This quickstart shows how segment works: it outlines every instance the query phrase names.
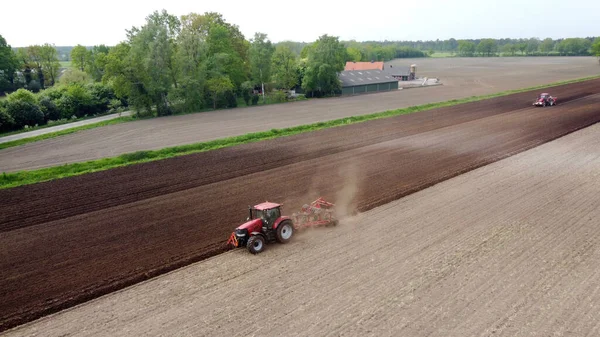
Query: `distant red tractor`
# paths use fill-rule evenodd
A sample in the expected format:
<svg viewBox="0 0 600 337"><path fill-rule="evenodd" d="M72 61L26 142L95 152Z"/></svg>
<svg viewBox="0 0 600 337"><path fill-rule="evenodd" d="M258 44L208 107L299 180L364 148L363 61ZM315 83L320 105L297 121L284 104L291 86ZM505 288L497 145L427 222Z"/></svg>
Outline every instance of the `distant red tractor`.
<svg viewBox="0 0 600 337"><path fill-rule="evenodd" d="M245 223L237 227L230 237L227 243L235 248L245 247L253 254L257 254L263 251L267 243L277 242L282 243L286 243L290 241L295 231L310 227L329 226L336 226L338 223L333 211L334 204L328 202L321 198L319 198L309 205L303 205L301 213L294 213L291 217L281 215L281 208L282 204L267 202L262 203L249 208L249 215Z"/></svg>
<svg viewBox="0 0 600 337"><path fill-rule="evenodd" d="M550 106L555 106L557 103L557 97L552 96L547 93L541 93L533 104L535 106L543 106L541 107Z"/></svg>

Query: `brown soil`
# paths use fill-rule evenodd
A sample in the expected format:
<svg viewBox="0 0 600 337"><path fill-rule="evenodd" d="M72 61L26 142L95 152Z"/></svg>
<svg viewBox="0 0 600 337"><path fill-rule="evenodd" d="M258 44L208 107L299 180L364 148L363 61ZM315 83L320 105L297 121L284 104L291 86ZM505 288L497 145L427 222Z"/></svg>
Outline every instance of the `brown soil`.
<svg viewBox="0 0 600 337"><path fill-rule="evenodd" d="M317 122L448 100L495 93L506 90L541 85L554 82L599 75L597 60L593 57L509 57L505 58L459 58L437 59L393 60L394 66L404 66L417 63L417 75L439 77L444 85L421 89L412 89L354 97L312 100L294 103L245 108L153 119L98 128L11 148L0 150L0 172L8 172L33 169L115 156L120 154L144 150L160 149L166 147L205 141L236 135ZM531 94L526 100L532 100Z"/></svg>
<svg viewBox="0 0 600 337"><path fill-rule="evenodd" d="M359 124L118 169L46 183L0 191L0 257L0 321L4 329L70 306L221 252L228 235L245 216L246 205L266 200L283 202L289 214L319 195L338 203L341 209L365 211L454 176L535 146L600 121L599 104L600 80L555 89L553 93L561 97L561 105L550 108L529 108L531 93Z"/></svg>
<svg viewBox="0 0 600 337"><path fill-rule="evenodd" d="M5 337L120 336L413 336L598 336L600 331L597 308L600 302L600 206L597 196L600 186L600 123L541 146L445 181L437 185L343 221L335 228L310 231L297 235L288 245L272 245L262 254L254 256L243 250L229 252L17 328L7 333Z"/></svg>

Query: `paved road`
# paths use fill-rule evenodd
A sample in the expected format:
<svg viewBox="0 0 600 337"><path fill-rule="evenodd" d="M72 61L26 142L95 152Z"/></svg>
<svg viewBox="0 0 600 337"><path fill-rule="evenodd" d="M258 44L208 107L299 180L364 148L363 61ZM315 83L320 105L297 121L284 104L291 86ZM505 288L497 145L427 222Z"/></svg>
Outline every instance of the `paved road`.
<svg viewBox="0 0 600 337"><path fill-rule="evenodd" d="M104 116L71 123L55 126L33 131L26 132L9 136L0 137L0 143L3 143L23 139L34 137L41 135L55 132L68 129L100 122L114 119L123 116L127 116L131 115L131 111L127 111L127 112L112 114Z"/></svg>
<svg viewBox="0 0 600 337"><path fill-rule="evenodd" d="M394 61L397 65L417 63L417 76L438 77L444 85L351 97L313 100L294 103L235 109L151 119L87 130L60 137L6 149L0 151L0 172L27 170L98 159L143 150L153 150L277 128L281 128L371 113L429 103L495 93L506 90L546 84L554 82L598 75L600 70L594 57L510 57L504 58L465 58L398 60Z"/></svg>

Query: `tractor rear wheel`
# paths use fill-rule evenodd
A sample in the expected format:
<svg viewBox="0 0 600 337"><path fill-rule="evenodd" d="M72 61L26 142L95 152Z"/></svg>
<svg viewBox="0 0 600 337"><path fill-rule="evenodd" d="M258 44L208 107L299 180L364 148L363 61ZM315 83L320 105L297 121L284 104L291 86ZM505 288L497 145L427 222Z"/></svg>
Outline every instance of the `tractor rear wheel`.
<svg viewBox="0 0 600 337"><path fill-rule="evenodd" d="M265 247L265 239L260 235L255 235L251 237L250 238L247 243L247 248L251 254L257 254L263 251Z"/></svg>
<svg viewBox="0 0 600 337"><path fill-rule="evenodd" d="M279 224L276 231L276 237L278 242L281 243L286 243L290 241L293 235L294 229L294 227L291 221L286 220Z"/></svg>

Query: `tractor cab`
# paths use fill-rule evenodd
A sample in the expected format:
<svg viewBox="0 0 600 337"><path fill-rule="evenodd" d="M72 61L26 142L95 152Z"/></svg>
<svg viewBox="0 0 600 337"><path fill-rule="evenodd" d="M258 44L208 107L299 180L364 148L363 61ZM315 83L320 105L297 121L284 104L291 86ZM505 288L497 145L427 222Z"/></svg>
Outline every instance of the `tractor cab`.
<svg viewBox="0 0 600 337"><path fill-rule="evenodd" d="M276 220L281 216L281 204L278 204L269 202L265 202L254 206L255 207L249 207L249 216L248 221L257 219L261 219L265 228L271 229Z"/></svg>

